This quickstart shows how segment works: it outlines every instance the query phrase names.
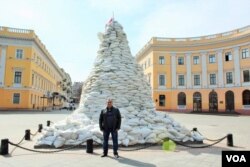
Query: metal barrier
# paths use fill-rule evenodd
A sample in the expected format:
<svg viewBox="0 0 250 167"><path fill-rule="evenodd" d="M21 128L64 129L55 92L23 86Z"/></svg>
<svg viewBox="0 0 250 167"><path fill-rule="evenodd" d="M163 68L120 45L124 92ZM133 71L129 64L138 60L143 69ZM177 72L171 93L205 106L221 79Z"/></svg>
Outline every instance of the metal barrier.
<svg viewBox="0 0 250 167"><path fill-rule="evenodd" d="M89 153L93 153L93 139L88 139L90 140L87 140L86 152Z"/></svg>
<svg viewBox="0 0 250 167"><path fill-rule="evenodd" d="M1 145L0 154L3 155L7 155L9 152L9 145L8 147L9 140L7 139L2 139L1 141Z"/></svg>
<svg viewBox="0 0 250 167"><path fill-rule="evenodd" d="M26 130L25 131L25 137L24 135L25 140L30 140L30 130L28 129Z"/></svg>

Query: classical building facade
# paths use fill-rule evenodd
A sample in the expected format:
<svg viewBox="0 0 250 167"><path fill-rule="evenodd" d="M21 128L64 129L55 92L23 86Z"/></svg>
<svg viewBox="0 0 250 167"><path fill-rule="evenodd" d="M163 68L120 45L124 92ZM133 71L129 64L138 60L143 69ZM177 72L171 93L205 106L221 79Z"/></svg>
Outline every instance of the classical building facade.
<svg viewBox="0 0 250 167"><path fill-rule="evenodd" d="M70 76L59 67L44 45L36 35L33 30L17 29L16 28L0 27L0 110L27 109L46 109L54 107L60 107L64 101L68 99L71 93L71 81Z"/></svg>
<svg viewBox="0 0 250 167"><path fill-rule="evenodd" d="M250 56L249 52L250 46L250 25L242 28L223 33L190 38L165 38L153 37L136 55L137 62L141 65L147 78L151 85L156 108L159 110L182 111L187 112L193 111L200 112L238 112L244 114L250 114Z"/></svg>

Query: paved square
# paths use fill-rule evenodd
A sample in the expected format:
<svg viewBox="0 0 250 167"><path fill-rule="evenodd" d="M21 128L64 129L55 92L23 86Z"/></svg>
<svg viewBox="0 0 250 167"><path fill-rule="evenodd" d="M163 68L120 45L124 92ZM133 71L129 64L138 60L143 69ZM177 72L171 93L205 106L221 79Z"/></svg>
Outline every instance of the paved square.
<svg viewBox="0 0 250 167"><path fill-rule="evenodd" d="M6 156L0 156L0 166L3 167L23 166L28 167L40 167L59 166L64 167L68 166L72 167L93 166L123 166L152 167L157 166L162 167L166 166L177 167L182 166L189 167L203 166L214 167L221 166L221 150L250 150L250 135L249 131L250 123L250 116L231 116L209 115L202 115L169 113L175 120L190 129L196 126L202 134L208 138L215 139L220 138L229 133L233 134L235 147L227 147L226 139L212 147L200 149L192 149L180 146L178 146L175 152L169 152L163 151L160 146L151 147L143 150L131 152L123 151L119 152L121 158L117 159L113 158L112 151L111 149L109 153L109 157L105 158L101 158L102 149L99 148L94 150L95 154L87 154L85 150L81 149L76 149L54 154L42 154L30 152L18 148L14 149L11 145L8 151L13 154ZM37 112L33 113L29 112L0 112L0 139L6 138L15 143L19 141L24 135L25 129L30 129L33 134L36 130L41 122L46 127L46 121L50 120L54 122L64 119L72 111L54 111L52 112ZM32 149L35 143L35 138L31 141L24 141L21 145Z"/></svg>

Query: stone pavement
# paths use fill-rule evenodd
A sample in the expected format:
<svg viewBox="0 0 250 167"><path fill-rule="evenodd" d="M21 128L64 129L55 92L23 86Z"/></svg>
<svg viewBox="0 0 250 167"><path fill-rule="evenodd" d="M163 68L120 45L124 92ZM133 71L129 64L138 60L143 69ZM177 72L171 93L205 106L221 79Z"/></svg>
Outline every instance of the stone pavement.
<svg viewBox="0 0 250 167"><path fill-rule="evenodd" d="M186 167L211 167L221 166L221 150L250 150L250 135L249 131L250 123L250 116L225 116L203 115L187 114L169 113L173 118L190 129L197 127L200 132L205 136L209 138L216 139L226 135L229 132L233 134L235 147L227 147L226 140L212 147L200 149L192 149L180 146L178 146L174 152L167 152L162 150L160 146L156 146L148 148L147 149L133 152L121 151L119 153L121 158L117 159L113 158L112 151L111 149L108 158L100 158L102 151L100 148L94 150L94 154L87 154L84 149L76 149L53 154L44 154L29 152L18 148L14 149L11 145L8 151L13 154L6 156L0 156L0 167L49 167L53 166L68 167L78 167L82 166L91 167L119 166L153 167L157 166L162 167L168 166L175 167L185 166ZM25 129L30 129L33 134L37 130L38 124L42 123L45 127L47 119L55 122L63 119L72 111L61 110L63 111L43 112L0 112L0 139L6 138L15 143L19 141L24 135ZM32 149L35 143L35 138L31 141L24 141L21 145Z"/></svg>

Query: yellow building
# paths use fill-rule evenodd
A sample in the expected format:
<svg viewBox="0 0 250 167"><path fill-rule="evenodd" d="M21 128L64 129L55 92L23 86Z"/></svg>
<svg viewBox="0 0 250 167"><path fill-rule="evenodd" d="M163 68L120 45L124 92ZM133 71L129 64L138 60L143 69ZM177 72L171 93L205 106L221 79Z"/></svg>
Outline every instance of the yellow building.
<svg viewBox="0 0 250 167"><path fill-rule="evenodd" d="M154 37L140 50L136 56L137 61L142 67L151 85L156 108L160 110L187 112L193 111L198 112L231 112L235 111L244 114L250 114L250 57L249 53L250 45L250 26L227 32L205 36L186 38L164 38Z"/></svg>
<svg viewBox="0 0 250 167"><path fill-rule="evenodd" d="M67 73L64 72L58 65L37 36L33 30L27 30L4 27L0 27L0 110L27 109L48 109L53 107L60 107L65 99L66 100L70 94L71 90L71 80Z"/></svg>

